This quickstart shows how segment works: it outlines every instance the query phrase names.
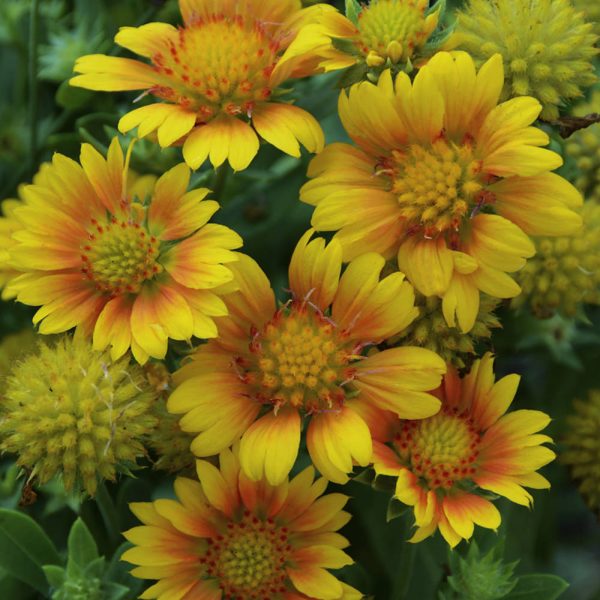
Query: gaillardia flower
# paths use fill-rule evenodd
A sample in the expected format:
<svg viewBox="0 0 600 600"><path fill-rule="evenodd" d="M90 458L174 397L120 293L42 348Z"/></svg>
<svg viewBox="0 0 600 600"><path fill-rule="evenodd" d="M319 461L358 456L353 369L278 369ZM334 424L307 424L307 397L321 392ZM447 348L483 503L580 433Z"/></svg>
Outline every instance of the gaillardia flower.
<svg viewBox="0 0 600 600"><path fill-rule="evenodd" d="M11 261L24 273L9 284L20 302L40 307L33 319L42 334L60 333L78 325L93 336L95 349L102 350L110 345L113 360L121 356L130 348L141 364L150 356L161 358L165 356L168 339L186 340L192 337L209 338L218 334L212 317L224 314L227 310L214 289L232 281L233 273L226 265L238 258L231 250L242 246L241 238L225 226L206 223L218 208L217 202L204 199L209 190L199 189L186 192L191 172L185 164L178 165L159 178L149 199L127 195L127 165L116 137L111 143L106 161L90 144L82 144L81 165L62 155L55 153L44 184L26 186L23 190L24 205L14 211L23 228L12 235L19 243L10 249Z"/></svg>
<svg viewBox="0 0 600 600"><path fill-rule="evenodd" d="M414 508L416 531L410 542L419 542L439 530L452 548L463 539L471 539L475 525L495 529L500 525L500 513L486 496L486 492L503 496L516 503L527 506L532 503L532 497L524 488L549 488L549 482L535 471L555 459L555 453L541 444L553 441L548 436L537 433L548 425L550 418L540 411L520 410L505 414L514 397L520 378L516 375L509 375L494 383L493 358L489 353L474 363L470 372L462 380L454 368L449 369L438 392L443 406L438 414L423 420L397 420L390 428L389 439L374 442L374 467L377 474L397 477L395 498Z"/></svg>
<svg viewBox="0 0 600 600"><path fill-rule="evenodd" d="M573 478L579 482L579 487L589 506L595 510L600 509L600 390L591 390L586 401L574 400L574 414L567 416L567 431L563 441L564 451L559 455L562 462L570 466Z"/></svg>
<svg viewBox="0 0 600 600"><path fill-rule="evenodd" d="M197 456L212 456L241 438L240 463L247 476L256 481L264 477L274 486L284 481L295 462L298 452L303 418L309 421L306 436L308 450L316 468L329 480L344 484L355 463L364 467L371 461L372 447L370 431L358 412L371 405L392 411L403 418L425 418L439 411L440 401L427 392L437 387L446 368L442 359L428 349L405 347L364 354L365 349L401 331L417 316L412 288L398 272L378 280L385 260L373 252L353 260L340 277L342 263L340 243L333 241L327 247L322 237L310 241L311 230L301 238L291 259L289 276L292 299L278 309L266 276L254 261L244 256L233 266L240 290L224 297L230 316L217 319L219 337L198 348L192 361L175 374L176 389L168 400L169 412L185 413L180 422L183 431L200 432L190 447Z"/></svg>
<svg viewBox="0 0 600 600"><path fill-rule="evenodd" d="M523 290L521 294L512 300L512 307L528 306L538 318L549 318L557 311L566 316L573 317L580 311L582 303L600 304L600 204L593 202L586 202L581 211L583 222L581 229L573 235L550 238L535 238L537 253L517 275L517 280Z"/></svg>
<svg viewBox="0 0 600 600"><path fill-rule="evenodd" d="M308 53L287 58L286 50L303 24L312 20L319 14L333 8L321 5L302 10L300 0L223 0L179 0L184 26L179 28L163 23L152 23L136 27L122 27L115 38L116 43L149 60L151 64L133 59L95 54L82 57L75 63L75 71L81 74L71 78L71 85L102 91L143 90L160 101L141 107L125 115L119 122L119 130L124 133L138 126L138 136L143 137L156 130L159 144L164 147L183 142L183 155L188 165L196 170L208 157L215 168L227 159L235 171L245 169L257 153L260 137L289 155L300 156L300 143L311 152L321 151L324 141L322 130L315 119L307 112L293 105L277 101L282 92L280 88L287 80L306 76L316 71L317 63Z"/></svg>
<svg viewBox="0 0 600 600"><path fill-rule="evenodd" d="M359 600L362 596L357 590L339 581L328 569L338 569L354 562L343 550L349 543L337 531L349 521L350 514L342 510L348 497L338 493L322 496L328 483L323 478L314 480L314 469L310 466L290 481L286 479L274 487L263 480L253 483L240 469L236 448L220 452L220 469L205 461L197 461L197 471L200 482L185 478L175 480L176 500L160 499L150 503L132 503L131 510L145 524L126 531L124 536L136 546L123 553L123 559L138 566L131 571L135 577L160 580L142 594L139 598L164 600L179 598L214 600L242 599L247 600Z"/></svg>
<svg viewBox="0 0 600 600"><path fill-rule="evenodd" d="M381 72L384 68L401 69L406 67L410 70L414 61L433 54L443 40L441 35L433 42L432 37L438 25L445 2L439 1L429 8L429 0L373 0L363 5L354 0L346 3L348 13L346 17L337 12L329 11L324 13L316 23L308 25L302 29L290 47L289 53L305 53L309 48L321 57L320 67L327 71L361 65L363 74L368 71L373 74Z"/></svg>
<svg viewBox="0 0 600 600"><path fill-rule="evenodd" d="M594 71L593 58L598 52L594 45L598 38L593 32L593 24L585 22L583 14L575 9L569 0L470 0L465 10L459 13L455 47L470 53L479 65L498 52L502 55L505 67L505 82L502 98L506 99L516 96L533 96L542 103L541 119L553 120L559 117L559 108L569 101L582 96L582 90L598 81Z"/></svg>
<svg viewBox="0 0 600 600"><path fill-rule="evenodd" d="M420 69L412 83L406 73L398 73L394 86L389 70L383 73L377 85L365 81L340 94L339 113L345 128L358 147L341 143L331 144L310 163L308 175L313 178L301 190L301 200L316 206L311 223L318 230L338 232L333 237L341 242L346 261L368 251L380 252L387 258L397 257L399 268L422 295L442 297L442 310L448 324L467 332L473 327L478 313L480 291L497 298L515 297L521 289L507 273L519 270L535 250L528 235L562 235L577 231L582 219L570 209L581 204L582 198L570 183L550 171L563 163L559 155L541 147L549 142L547 134L531 125L542 109L538 101L527 96L497 104L503 83L502 57L495 55L477 73L472 58L464 52L438 53Z"/></svg>
<svg viewBox="0 0 600 600"><path fill-rule="evenodd" d="M44 483L59 473L66 489L82 489L91 495L95 493L99 479L115 480L120 465L127 469L135 465L136 459L146 454L141 440L156 426L156 420L151 411L156 395L144 376L143 370L127 356L113 363L108 352L96 352L81 334L63 337L54 343L40 342L37 350L17 363L7 381L0 406L0 449L17 456L17 464L27 469L38 482Z"/></svg>

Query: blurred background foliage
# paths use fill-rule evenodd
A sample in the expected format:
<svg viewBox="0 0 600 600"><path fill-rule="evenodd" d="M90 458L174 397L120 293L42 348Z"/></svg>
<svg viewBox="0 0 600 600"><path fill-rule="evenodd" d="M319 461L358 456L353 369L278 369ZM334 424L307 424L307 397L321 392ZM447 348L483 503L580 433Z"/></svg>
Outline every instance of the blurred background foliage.
<svg viewBox="0 0 600 600"><path fill-rule="evenodd" d="M356 481L342 489L352 497L350 507L354 517L345 529L356 565L346 568L345 579L366 593L380 600L446 598L484 598L461 587L460 568L472 569L480 554L499 577L498 590L509 580L508 597L527 599L511 576L535 572L554 573L569 582L564 600L600 600L600 527L597 516L588 509L560 459L544 470L553 489L536 493L533 511L499 500L503 521L499 534L476 528L473 544L462 543L450 558L440 535L415 546L405 543L410 525L408 514L386 523L389 495ZM119 27L159 20L177 24L179 18L176 0L0 0L0 198L15 197L19 185L30 181L40 165L58 151L76 159L82 140L105 152L120 117L131 103L132 95L95 93L67 86L75 57L96 52L120 53L111 40ZM90 558L106 556L94 566L98 589L74 588L57 598L136 598L142 584L127 575L127 567L118 561L122 539L117 533L136 524L126 504L171 495L172 478L147 468L102 489L97 502L68 496L57 481L31 490L9 456L0 462L0 598L14 600L49 597L49 586L42 575L41 564L52 564L48 578L58 590L62 572L80 573L65 557L71 546ZM517 313L503 305L498 312L503 327L495 331L485 347L497 353L497 377L513 371L523 376L515 406L542 410L554 417L550 430L560 454L566 416L572 411L572 399L585 397L590 389L600 387L600 308L586 308L586 316L538 320L523 310ZM282 296L287 283L287 266L293 247L310 222L311 207L297 201L310 156L297 160L265 145L250 169L234 175L223 168L216 173L206 165L194 175L194 186L209 186L223 206L215 218L239 232L245 240L244 250L259 261ZM333 74L298 82L294 92L297 103L319 118L329 143L347 139L336 112L339 75ZM159 174L181 160L180 152L140 140L136 146L131 165L137 172ZM2 302L0 312L0 341L10 343L10 335L30 327L31 309L11 302ZM47 555L39 558L19 554L28 542L47 548ZM18 509L42 527L36 529L32 521L16 522L10 509ZM561 586L551 586L534 597L550 600ZM562 173L573 179L575 164L568 159ZM0 377L11 365L3 363L4 344L0 350ZM553 148L560 152L563 144L553 130ZM449 1L450 10L462 3ZM343 10L343 1L331 2Z"/></svg>

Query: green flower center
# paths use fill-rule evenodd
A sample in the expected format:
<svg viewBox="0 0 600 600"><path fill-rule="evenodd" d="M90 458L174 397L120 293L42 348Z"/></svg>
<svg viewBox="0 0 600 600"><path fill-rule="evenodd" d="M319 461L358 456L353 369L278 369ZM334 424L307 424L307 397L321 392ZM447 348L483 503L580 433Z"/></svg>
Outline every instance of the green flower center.
<svg viewBox="0 0 600 600"><path fill-rule="evenodd" d="M151 279L163 269L157 261L159 253L159 241L148 233L141 225L123 220L119 221L114 218L102 224L93 218L89 230L89 238L82 248L82 265L81 270L100 292L112 295L127 293L138 293L144 281Z"/></svg>
<svg viewBox="0 0 600 600"><path fill-rule="evenodd" d="M425 30L424 10L416 6L416 0L372 0L371 4L360 12L358 26L360 34L357 44L359 51L365 56L380 57L380 65L389 58L393 64L413 56L414 49L422 45L428 36ZM375 62L372 66L378 66Z"/></svg>

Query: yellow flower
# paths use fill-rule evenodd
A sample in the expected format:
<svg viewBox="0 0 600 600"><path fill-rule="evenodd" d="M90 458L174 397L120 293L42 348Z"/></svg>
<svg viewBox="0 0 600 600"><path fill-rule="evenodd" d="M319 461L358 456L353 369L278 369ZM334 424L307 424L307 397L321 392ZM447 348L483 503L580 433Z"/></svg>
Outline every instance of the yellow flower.
<svg viewBox="0 0 600 600"><path fill-rule="evenodd" d="M204 199L209 190L197 189L186 193L191 171L185 164L177 165L159 178L150 196L140 197L127 192L127 162L115 137L105 159L89 144L82 144L81 165L62 155L55 153L46 182L24 187L23 206L14 211L23 228L13 236L19 241L11 249L11 261L23 274L12 281L10 287L20 302L41 307L32 319L42 334L60 333L78 325L93 336L96 351L110 347L113 359L120 358L130 347L138 362L143 363L151 356L162 359L166 354L168 339L187 340L192 337L209 338L218 335L213 317L227 312L215 289L232 281L233 273L226 265L238 258L231 250L242 245L241 237L225 226L206 223L218 208L217 202ZM133 183L132 189L144 188L144 178Z"/></svg>
<svg viewBox="0 0 600 600"><path fill-rule="evenodd" d="M586 201L581 212L583 223L582 228L573 235L553 238L534 238L537 253L517 275L517 280L524 291L511 302L513 307L529 306L535 315L541 318L551 317L557 310L566 316L573 317L579 312L582 303L600 304L600 204Z"/></svg>
<svg viewBox="0 0 600 600"><path fill-rule="evenodd" d="M365 466L371 461L371 435L360 413L374 406L393 411L403 418L425 418L439 411L439 401L427 392L437 387L446 368L442 358L423 348L402 347L366 354L364 350L403 330L417 316L413 291L400 272L378 280L385 260L373 252L354 259L340 277L342 265L340 244L335 240L326 246L322 237L310 241L311 230L298 243L288 270L292 299L277 309L272 288L258 264L244 256L234 267L240 290L225 297L230 316L218 319L219 337L198 348L192 360L175 375L176 388L168 401L169 412L185 413L180 422L182 430L199 433L190 448L198 456L212 456L241 437L240 460L245 474L255 481L265 477L273 486L282 482L293 467L298 453L303 418L307 421L306 437L309 454L320 474L332 481L345 484L354 464Z"/></svg>
<svg viewBox="0 0 600 600"><path fill-rule="evenodd" d="M445 3L439 0L429 9L429 0L373 0L367 5L360 5L356 0L349 2L346 17L336 12L325 12L317 22L302 29L290 47L289 52L301 54L309 49L321 57L320 67L327 71L346 68L355 65L364 65L364 71L376 76L387 67L411 70L412 62L433 54L440 43L440 39L433 43L432 36L439 24L440 17Z"/></svg>
<svg viewBox="0 0 600 600"><path fill-rule="evenodd" d="M470 53L480 65L497 52L502 55L505 67L505 82L502 99L518 96L532 96L538 99L543 107L540 118L554 121L559 115L559 107L564 106L566 101L582 96L582 89L591 85L597 80L592 61L598 50L594 47L597 37L592 31L592 24L584 21L582 13L575 10L569 0L470 0L466 10L459 12L456 34L456 47Z"/></svg>
<svg viewBox="0 0 600 600"><path fill-rule="evenodd" d="M310 114L295 106L277 101L286 81L314 73L318 64L309 54L288 57L286 50L300 28L322 12L333 9L322 4L302 10L300 0L179 0L184 26L179 28L163 23L152 23L136 27L122 27L115 38L116 43L149 60L151 64L133 59L95 54L82 57L75 63L75 72L81 73L71 79L71 85L102 91L142 90L160 100L127 113L119 122L119 130L124 133L138 126L138 136L143 137L156 130L159 144L164 147L183 143L183 155L188 165L196 170L208 157L215 168L227 160L235 170L245 169L259 150L259 137L292 156L300 156L300 143L311 152L321 151L324 142L321 128Z"/></svg>
<svg viewBox="0 0 600 600"><path fill-rule="evenodd" d="M96 352L80 334L73 337L65 336L50 345L41 341L36 351L17 363L7 381L6 391L0 404L0 447L2 451L17 455L17 464L25 468L42 484L60 472L66 490L82 487L90 496L95 493L98 479L115 479L119 464L129 469L138 457L145 454L141 439L155 426L156 421L151 411L156 395L145 379L142 369L125 356L116 362L111 362L108 352Z"/></svg>
<svg viewBox="0 0 600 600"><path fill-rule="evenodd" d="M600 390L591 390L586 401L574 400L574 414L567 417L567 431L563 442L564 450L560 455L561 461L571 467L572 477L579 482L579 487L589 506L595 510L600 509Z"/></svg>
<svg viewBox="0 0 600 600"><path fill-rule="evenodd" d="M472 538L475 524L496 530L501 522L500 513L486 496L486 492L503 496L516 503L526 506L532 504L532 497L523 487L538 489L550 487L549 481L535 471L553 460L556 454L541 444L553 441L548 436L537 433L548 425L550 418L540 411L520 410L505 414L515 395L520 377L510 374L495 383L493 369L493 357L489 353L475 363L470 371L462 380L454 368L449 369L438 392L442 407L438 414L420 421L398 419L392 416L372 416L373 430L386 432L374 444L374 467L377 474L396 477L395 498L414 508L416 531L410 542L419 542L438 530L452 548L462 540ZM380 421L388 422L386 428L381 427Z"/></svg>
<svg viewBox="0 0 600 600"><path fill-rule="evenodd" d="M150 503L132 503L131 509L144 525L132 528L123 535L136 546L123 553L123 559L138 566L131 571L135 577L160 580L141 595L142 599L194 598L212 600L231 598L282 600L318 599L339 600L359 600L363 595L340 581L327 570L338 569L352 563L352 559L342 550L348 546L347 540L336 532L350 520L350 514L342 510L349 498L339 493L322 496L327 484L324 479L314 480L314 470L310 466L290 481L286 479L275 487L262 480L254 483L241 472L236 449L220 453L220 469L205 461L197 461L198 481L180 477L175 482L176 500L161 499Z"/></svg>
<svg viewBox="0 0 600 600"><path fill-rule="evenodd" d="M495 54L477 73L472 58L465 53L438 53L420 70L412 83L405 73L398 74L394 85L389 71L384 72L376 85L365 81L340 94L339 110L343 125L358 147L342 143L331 144L310 163L308 174L312 179L301 190L301 200L317 207L311 221L316 230L335 231L347 261L367 251L379 252L387 258L397 257L399 268L422 295L442 297L442 310L448 325L470 332L479 311L480 291L498 299L517 296L521 289L507 273L519 270L535 251L529 235L564 235L578 230L582 219L572 209L583 202L574 186L550 171L563 164L560 156L541 147L549 142L547 134L531 125L542 109L538 101L525 96L497 104L504 80L501 56Z"/></svg>
<svg viewBox="0 0 600 600"><path fill-rule="evenodd" d="M586 199L600 203L600 123L596 123L574 132L566 141L564 146L566 155L574 160L576 170L573 179L574 183ZM593 113L600 113L600 90L596 90L592 94L589 102L583 102L576 105L573 110L573 115L581 117Z"/></svg>

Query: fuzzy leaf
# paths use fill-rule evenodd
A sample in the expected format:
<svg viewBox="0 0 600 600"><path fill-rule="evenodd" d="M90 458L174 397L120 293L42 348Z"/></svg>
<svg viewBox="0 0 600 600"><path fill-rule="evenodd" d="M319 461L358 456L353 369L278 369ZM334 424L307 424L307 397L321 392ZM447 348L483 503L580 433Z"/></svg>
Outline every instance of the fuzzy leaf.
<svg viewBox="0 0 600 600"><path fill-rule="evenodd" d="M359 15L362 9L360 3L356 0L345 0L345 12L346 16L353 24L357 25L358 23Z"/></svg>

